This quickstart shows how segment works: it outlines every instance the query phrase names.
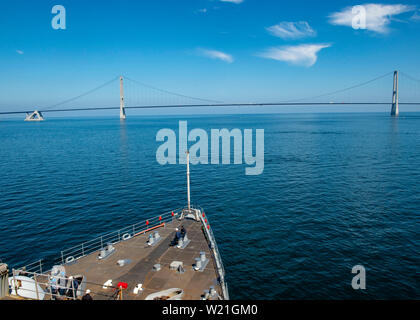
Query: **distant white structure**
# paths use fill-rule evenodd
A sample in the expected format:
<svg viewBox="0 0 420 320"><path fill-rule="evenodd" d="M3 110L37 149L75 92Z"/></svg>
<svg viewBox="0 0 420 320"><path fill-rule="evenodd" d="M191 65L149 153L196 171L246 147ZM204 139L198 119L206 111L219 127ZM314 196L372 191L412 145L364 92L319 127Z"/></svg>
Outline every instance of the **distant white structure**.
<svg viewBox="0 0 420 320"><path fill-rule="evenodd" d="M32 113L27 113L25 120L26 121L44 121L44 117L43 117L42 113L36 110Z"/></svg>
<svg viewBox="0 0 420 320"><path fill-rule="evenodd" d="M391 112L391 116L398 116L399 114L399 102L398 83L398 71L395 71L394 74L393 88L392 107Z"/></svg>
<svg viewBox="0 0 420 320"><path fill-rule="evenodd" d="M125 120L126 118L126 116L124 106L124 93L123 82L123 78L121 75L120 80L120 119Z"/></svg>

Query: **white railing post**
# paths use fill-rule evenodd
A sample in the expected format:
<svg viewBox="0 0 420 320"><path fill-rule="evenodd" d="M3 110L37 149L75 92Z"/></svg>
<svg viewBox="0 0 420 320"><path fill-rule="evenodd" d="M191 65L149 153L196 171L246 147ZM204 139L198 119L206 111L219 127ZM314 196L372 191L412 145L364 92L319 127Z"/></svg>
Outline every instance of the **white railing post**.
<svg viewBox="0 0 420 320"><path fill-rule="evenodd" d="M17 284L15 276L15 269L12 269L13 279L13 285L15 289L15 293L17 297L18 295L18 291Z"/></svg>
<svg viewBox="0 0 420 320"><path fill-rule="evenodd" d="M72 294L73 300L76 300L76 296L74 288L74 282L72 278L71 283Z"/></svg>
<svg viewBox="0 0 420 320"><path fill-rule="evenodd" d="M49 285L49 289L51 297L51 300L53 300L52 286L50 282ZM49 279L48 277L47 279Z"/></svg>
<svg viewBox="0 0 420 320"><path fill-rule="evenodd" d="M38 283L37 280L37 276L35 272L34 271L34 275L35 287L37 300L41 300L39 298Z"/></svg>

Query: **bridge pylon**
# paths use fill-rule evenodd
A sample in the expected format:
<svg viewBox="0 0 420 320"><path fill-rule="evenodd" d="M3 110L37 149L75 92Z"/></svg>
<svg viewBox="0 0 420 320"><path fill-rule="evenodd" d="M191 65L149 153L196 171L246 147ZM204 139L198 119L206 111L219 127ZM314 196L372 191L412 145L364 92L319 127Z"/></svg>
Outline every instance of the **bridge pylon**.
<svg viewBox="0 0 420 320"><path fill-rule="evenodd" d="M399 72L397 71L394 72L393 83L393 92L392 101L391 116L398 116L399 114L399 99L398 82L398 78Z"/></svg>
<svg viewBox="0 0 420 320"><path fill-rule="evenodd" d="M124 91L123 82L123 78L121 75L120 80L120 118L121 120L125 120L126 119L126 115L124 105Z"/></svg>
<svg viewBox="0 0 420 320"><path fill-rule="evenodd" d="M27 113L26 116L25 121L44 121L44 117L43 117L42 113L36 110L35 111L31 113Z"/></svg>

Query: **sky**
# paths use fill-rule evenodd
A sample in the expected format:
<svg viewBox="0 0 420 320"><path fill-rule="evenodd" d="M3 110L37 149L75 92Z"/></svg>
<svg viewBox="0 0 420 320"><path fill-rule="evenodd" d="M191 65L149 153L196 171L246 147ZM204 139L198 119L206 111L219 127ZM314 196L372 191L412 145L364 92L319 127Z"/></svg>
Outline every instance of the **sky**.
<svg viewBox="0 0 420 320"><path fill-rule="evenodd" d="M348 87L397 70L420 80L420 2L411 0L370 2L337 1L215 0L94 1L70 0L42 1L2 0L0 4L0 111L23 110L37 106L47 107L87 91L113 78L122 75L165 90L202 98L226 102L285 101L314 96ZM336 99L371 100L389 101L392 94L392 75L365 88ZM117 82L113 90L104 90L92 104L114 106L118 101L119 88ZM366 29L352 28L352 7L361 4L366 11ZM55 4L65 7L65 29L53 29L51 20L57 15L51 12ZM401 95L405 101L419 101L418 83L412 82ZM68 105L78 107L87 100ZM405 107L407 111L417 107Z"/></svg>

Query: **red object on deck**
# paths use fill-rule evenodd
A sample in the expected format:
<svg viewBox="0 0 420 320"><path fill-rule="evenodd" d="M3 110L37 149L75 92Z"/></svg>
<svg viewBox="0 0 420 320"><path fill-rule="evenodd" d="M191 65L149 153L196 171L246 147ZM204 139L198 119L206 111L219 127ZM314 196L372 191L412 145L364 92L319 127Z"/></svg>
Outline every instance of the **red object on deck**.
<svg viewBox="0 0 420 320"><path fill-rule="evenodd" d="M211 228L209 227L211 226L207 225L208 230Z"/></svg>
<svg viewBox="0 0 420 320"><path fill-rule="evenodd" d="M205 213L203 211L202 217L204 218L205 217Z"/></svg>
<svg viewBox="0 0 420 320"><path fill-rule="evenodd" d="M122 289L126 289L128 288L128 284L123 282L119 282L117 285L117 287Z"/></svg>
<svg viewBox="0 0 420 320"><path fill-rule="evenodd" d="M207 224L207 219L205 219L205 223Z"/></svg>
<svg viewBox="0 0 420 320"><path fill-rule="evenodd" d="M146 224L147 225L149 225L149 221L147 219Z"/></svg>
<svg viewBox="0 0 420 320"><path fill-rule="evenodd" d="M160 228L165 226L165 223L161 223L161 224L147 229L136 234L133 236L135 237L141 234L144 234L150 231Z"/></svg>
<svg viewBox="0 0 420 320"><path fill-rule="evenodd" d="M174 212L172 210L172 218L174 216Z"/></svg>
<svg viewBox="0 0 420 320"><path fill-rule="evenodd" d="M162 219L161 215L159 218L159 221L163 220Z"/></svg>

